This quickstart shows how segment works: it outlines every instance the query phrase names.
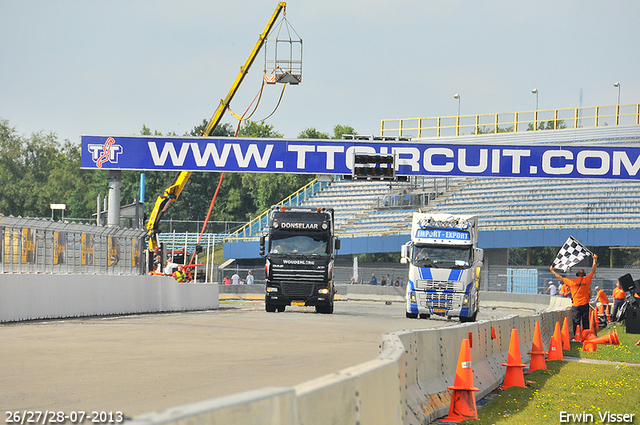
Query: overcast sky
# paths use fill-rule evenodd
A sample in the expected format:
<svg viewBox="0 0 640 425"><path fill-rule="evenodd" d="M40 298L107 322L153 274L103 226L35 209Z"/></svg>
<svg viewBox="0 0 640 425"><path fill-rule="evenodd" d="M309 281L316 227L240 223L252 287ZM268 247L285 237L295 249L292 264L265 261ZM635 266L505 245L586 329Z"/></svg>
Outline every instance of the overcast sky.
<svg viewBox="0 0 640 425"><path fill-rule="evenodd" d="M292 0L287 5L287 18L304 42L302 84L287 87L279 109L267 122L287 137L295 137L308 126L332 134L335 124L350 125L360 134L379 134L381 119L457 115L458 102L452 95L460 94L461 115L534 110L536 101L532 88L539 90L539 109L579 107L582 88L582 106L609 105L617 103L618 90L612 84L620 82L621 104L640 102L640 2L636 0L603 1L567 0L510 1ZM0 0L0 115L23 136L39 131L58 133L59 138L79 143L81 134L112 135L138 135L143 125L163 133L174 131L181 135L211 116L230 87L276 7L277 1L253 0ZM242 114L261 87L264 56L261 52L231 105L233 111ZM266 86L263 99L253 118L258 120L270 114L276 105L282 85ZM238 123L228 112L222 122Z"/></svg>

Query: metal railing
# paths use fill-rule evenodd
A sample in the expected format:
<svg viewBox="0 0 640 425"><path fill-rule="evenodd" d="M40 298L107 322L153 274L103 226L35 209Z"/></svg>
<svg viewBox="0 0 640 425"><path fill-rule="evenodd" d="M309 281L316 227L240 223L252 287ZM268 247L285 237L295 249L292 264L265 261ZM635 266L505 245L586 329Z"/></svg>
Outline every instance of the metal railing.
<svg viewBox="0 0 640 425"><path fill-rule="evenodd" d="M301 189L279 202L277 205L290 206L297 206L331 183L327 181L319 181L315 179ZM232 240L244 240L252 237L262 229L268 225L268 216L269 210L267 210L260 215L252 220L235 232L230 234L225 240L225 242Z"/></svg>
<svg viewBox="0 0 640 425"><path fill-rule="evenodd" d="M0 215L0 273L31 273L135 275L144 274L145 267L144 254L144 243L145 231L138 229L122 229L118 227L108 227L55 221L44 219L26 218Z"/></svg>
<svg viewBox="0 0 640 425"><path fill-rule="evenodd" d="M395 119L385 119L381 121L380 136L412 137L416 138L470 135L493 133L502 133L569 128L585 128L605 126L630 125L640 125L640 104L625 104L588 107L486 114L434 117L426 117Z"/></svg>

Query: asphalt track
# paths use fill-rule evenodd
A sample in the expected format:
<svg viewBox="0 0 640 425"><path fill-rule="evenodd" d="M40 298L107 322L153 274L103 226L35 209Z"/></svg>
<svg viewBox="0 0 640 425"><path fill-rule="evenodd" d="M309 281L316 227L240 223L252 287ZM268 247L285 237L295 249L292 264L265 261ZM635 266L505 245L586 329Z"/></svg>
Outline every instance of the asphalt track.
<svg viewBox="0 0 640 425"><path fill-rule="evenodd" d="M17 411L122 411L126 417L269 385L290 386L373 359L379 354L382 334L401 330L458 325L458 320L409 320L401 303L338 301L333 315L315 314L312 308L288 307L285 313L265 313L263 302L221 302L220 309L211 311L30 322L0 325L0 405L2 412ZM515 314L513 310L482 310L477 320L488 320Z"/></svg>

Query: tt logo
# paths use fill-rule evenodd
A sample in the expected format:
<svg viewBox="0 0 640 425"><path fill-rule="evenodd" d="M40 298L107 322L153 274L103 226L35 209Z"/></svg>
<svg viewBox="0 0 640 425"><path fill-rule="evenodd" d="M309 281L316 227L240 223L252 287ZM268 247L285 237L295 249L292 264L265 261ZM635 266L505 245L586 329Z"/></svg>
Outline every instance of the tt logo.
<svg viewBox="0 0 640 425"><path fill-rule="evenodd" d="M96 163L97 167L101 168L103 164L107 161L111 163L118 163L118 157L123 151L122 146L118 144L115 144L115 140L110 137L105 141L104 145L100 144L88 144L88 151L91 153L93 162Z"/></svg>

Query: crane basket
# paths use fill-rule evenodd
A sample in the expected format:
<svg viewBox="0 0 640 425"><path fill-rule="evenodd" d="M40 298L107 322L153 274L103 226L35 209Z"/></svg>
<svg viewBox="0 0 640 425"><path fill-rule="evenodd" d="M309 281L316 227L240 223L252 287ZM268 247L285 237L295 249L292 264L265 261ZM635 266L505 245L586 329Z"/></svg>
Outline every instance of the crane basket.
<svg viewBox="0 0 640 425"><path fill-rule="evenodd" d="M267 84L286 83L295 85L300 83L302 79L302 40L297 33L284 16L280 22L269 34L274 35L274 39L267 39L264 46L265 55L264 70L264 80Z"/></svg>

